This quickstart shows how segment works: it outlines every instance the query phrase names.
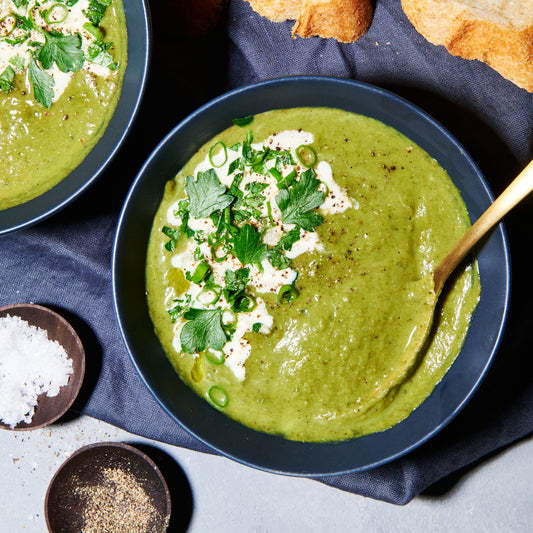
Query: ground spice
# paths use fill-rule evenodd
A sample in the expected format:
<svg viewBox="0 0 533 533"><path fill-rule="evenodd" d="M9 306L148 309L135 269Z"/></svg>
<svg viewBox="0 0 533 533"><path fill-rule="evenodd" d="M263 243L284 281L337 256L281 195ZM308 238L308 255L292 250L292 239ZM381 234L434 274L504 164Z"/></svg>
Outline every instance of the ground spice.
<svg viewBox="0 0 533 533"><path fill-rule="evenodd" d="M166 530L165 520L154 506L142 486L132 474L121 468L109 468L102 469L102 479L100 483L76 487L75 492L84 499L85 503L82 515L82 528L80 533L159 533Z"/></svg>

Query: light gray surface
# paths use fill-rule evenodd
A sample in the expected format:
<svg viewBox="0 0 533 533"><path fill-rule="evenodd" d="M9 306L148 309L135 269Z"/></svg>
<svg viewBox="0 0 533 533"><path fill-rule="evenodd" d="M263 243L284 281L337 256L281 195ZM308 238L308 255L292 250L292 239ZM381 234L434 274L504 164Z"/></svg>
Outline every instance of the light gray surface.
<svg viewBox="0 0 533 533"><path fill-rule="evenodd" d="M115 441L147 445L164 451L178 463L187 478L192 495L193 509L188 529L179 528L187 533L272 532L419 532L524 532L533 530L533 438L525 440L486 460L462 477L447 494L437 497L418 497L403 508L340 491L312 480L279 476L251 469L224 458L199 453L141 438L89 417L82 417L76 420L29 432L0 431L0 447L3 459L0 472L0 532L46 532L43 505L48 484L61 463L77 449L92 442ZM180 501L173 500L173 513L180 514Z"/></svg>

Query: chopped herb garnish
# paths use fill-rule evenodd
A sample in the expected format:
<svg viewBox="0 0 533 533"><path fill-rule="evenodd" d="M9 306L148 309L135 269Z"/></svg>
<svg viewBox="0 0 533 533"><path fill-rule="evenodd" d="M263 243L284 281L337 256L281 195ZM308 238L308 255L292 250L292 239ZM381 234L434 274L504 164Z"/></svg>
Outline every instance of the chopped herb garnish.
<svg viewBox="0 0 533 533"><path fill-rule="evenodd" d="M0 75L0 87L5 93L9 93L13 88L13 83L15 75L15 69L9 64L4 71Z"/></svg>
<svg viewBox="0 0 533 533"><path fill-rule="evenodd" d="M102 19L108 6L110 5L112 0L89 0L89 5L88 9L84 10L83 12L90 22L95 26L99 26Z"/></svg>
<svg viewBox="0 0 533 533"><path fill-rule="evenodd" d="M164 245L167 250L171 252L175 251L178 242L181 235L181 230L175 229L165 226L164 225L161 231L167 236L171 239Z"/></svg>
<svg viewBox="0 0 533 533"><path fill-rule="evenodd" d="M180 335L182 351L192 353L205 353L205 358L213 364L221 364L226 360L221 347L239 331L238 318L242 313L252 313L260 303L254 292L261 289L257 282L257 271L264 273L263 262L266 258L275 269L289 271L282 276L289 283L274 285L279 303L292 303L299 295L294 283L298 272L290 270L291 260L287 255L306 232L313 232L323 219L316 210L323 202L325 197L313 168L302 169L302 165L296 163L290 151L252 146L253 136L249 131L244 140L228 148L220 139L209 148L206 160L211 164L208 169L186 177L185 190L188 199L180 201L174 215L182 221L177 229L164 226L162 230L170 239L164 247L173 252L181 235L185 234L195 240L189 242L189 252L197 260L194 267L183 268L187 280L200 288L189 289L188 300L176 300L176 304L169 312L171 318L181 317L184 321ZM264 310L255 313L253 325L246 325L247 330L260 333L264 324L260 319ZM210 219L203 230L193 231L188 225L190 217L194 219ZM270 189L271 184L279 190L275 199L279 210L271 203ZM271 229L281 230L278 243L271 245ZM220 179L215 169L227 164L228 174ZM238 151L229 164L227 150ZM298 149L298 158L303 157L303 150L302 145ZM313 159L306 151L307 164ZM242 268L235 268L236 260L240 262ZM196 306L191 308L191 293Z"/></svg>
<svg viewBox="0 0 533 533"><path fill-rule="evenodd" d="M54 3L29 2L28 0L12 0L18 11L7 15L0 19L0 37L4 43L14 48L7 53L13 56L9 61L16 70L13 76L13 69L7 68L0 75L0 88L7 92L17 88L14 78L17 74L17 70L22 71L27 70L35 100L46 108L50 107L54 99L55 75L51 69L55 66L63 73L73 73L82 69L88 61L113 71L119 67L111 52L112 43L104 43L104 33L100 30L99 25L107 7L111 4L112 0L89 0L89 8L83 12L89 22L81 22L78 28L64 33L70 13L69 9L76 4L78 0L58 0ZM86 53L83 43L90 33L95 41L88 43Z"/></svg>
<svg viewBox="0 0 533 533"><path fill-rule="evenodd" d="M233 119L233 123L238 126L243 127L251 123L254 119L253 115L252 115L244 117L238 118Z"/></svg>

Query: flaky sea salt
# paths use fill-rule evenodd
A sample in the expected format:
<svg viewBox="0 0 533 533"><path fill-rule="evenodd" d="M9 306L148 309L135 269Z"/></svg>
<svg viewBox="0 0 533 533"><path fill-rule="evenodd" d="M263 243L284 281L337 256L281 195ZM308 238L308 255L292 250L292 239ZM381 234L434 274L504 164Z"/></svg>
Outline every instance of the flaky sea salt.
<svg viewBox="0 0 533 533"><path fill-rule="evenodd" d="M57 341L49 340L46 331L31 325L17 316L8 315L0 319L0 419L12 428L22 421L29 423L33 417L38 400L39 395L45 393L51 397L56 396L62 386L66 385L72 372L72 361L67 355L64 349Z"/></svg>

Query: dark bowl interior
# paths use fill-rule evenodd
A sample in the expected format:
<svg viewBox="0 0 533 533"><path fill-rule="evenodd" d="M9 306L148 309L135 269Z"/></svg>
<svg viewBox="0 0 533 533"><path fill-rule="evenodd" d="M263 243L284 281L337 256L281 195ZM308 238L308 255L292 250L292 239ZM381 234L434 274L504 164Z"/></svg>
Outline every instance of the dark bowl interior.
<svg viewBox="0 0 533 533"><path fill-rule="evenodd" d="M35 304L16 304L0 307L0 317L13 316L18 316L30 325L46 330L49 339L57 341L64 349L68 356L72 360L73 372L70 376L68 383L62 387L56 396L50 397L44 393L40 395L31 422L21 422L12 428L0 420L0 428L19 430L29 430L41 428L54 422L67 412L72 405L78 394L82 385L85 371L85 352L79 337L73 328L62 316L48 308Z"/></svg>
<svg viewBox="0 0 533 533"><path fill-rule="evenodd" d="M146 494L157 513L157 519L152 522L150 531L161 533L166 531L171 511L171 503L169 491L165 480L155 463L144 453L132 446L126 444L110 442L91 444L78 450L62 464L50 482L45 499L45 519L50 533L78 533L83 530L84 509L87 505L86 501L76 489L98 486L107 486L103 473L104 469L114 469L126 472L133 477ZM116 494L107 483L110 494ZM123 491L126 496L129 492Z"/></svg>
<svg viewBox="0 0 533 533"><path fill-rule="evenodd" d="M103 172L118 151L130 130L138 111L144 92L148 72L151 44L151 33L149 11L145 0L123 0L128 36L128 61L119 102L112 118L102 137L79 166L72 171L67 177L45 193L25 203L0 211L0 236L34 224L49 217L63 208L85 191Z"/></svg>
<svg viewBox="0 0 533 533"><path fill-rule="evenodd" d="M232 124L232 119L273 109L307 106L330 106L373 117L397 129L422 147L445 168L461 192L473 221L491 204L492 196L477 166L453 137L429 116L408 102L388 92L367 84L334 78L299 76L271 80L238 89L223 95L201 108L178 125L160 144L140 171L127 197L119 222L113 256L113 285L116 310L123 338L133 361L144 382L163 408L193 435L219 452L242 463L269 471L295 475L329 475L366 469L389 461L417 447L446 425L466 403L481 381L496 351L507 313L510 277L506 237L501 224L479 250L479 265L482 288L481 299L462 351L447 374L428 399L405 420L387 431L340 443L300 443L251 430L221 414L181 382L170 365L153 330L147 308L144 271L148 238L154 214L161 200L165 182L176 174L198 147Z"/></svg>

